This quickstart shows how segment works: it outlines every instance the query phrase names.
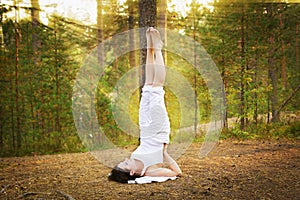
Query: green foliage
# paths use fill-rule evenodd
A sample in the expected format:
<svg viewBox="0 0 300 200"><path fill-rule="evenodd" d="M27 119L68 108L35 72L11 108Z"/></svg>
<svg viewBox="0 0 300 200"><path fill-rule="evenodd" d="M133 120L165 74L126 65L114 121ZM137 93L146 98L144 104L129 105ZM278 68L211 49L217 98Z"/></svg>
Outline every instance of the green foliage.
<svg viewBox="0 0 300 200"><path fill-rule="evenodd" d="M278 138L282 138L280 137L287 138L294 138L299 139L300 137L300 122L296 122L288 125L281 123L280 123L271 130L270 133L271 134Z"/></svg>
<svg viewBox="0 0 300 200"><path fill-rule="evenodd" d="M225 129L221 135L221 139L229 139L231 138L244 140L247 139L277 139L281 138L298 139L300 138L300 122L294 122L290 124L280 122L278 123L274 123L270 124L260 123L256 125L254 124L248 125L246 129L242 130L236 126L233 128L226 130Z"/></svg>
<svg viewBox="0 0 300 200"><path fill-rule="evenodd" d="M287 137L294 137L298 139L300 139L300 123L298 122L299 123L295 123L290 126L288 126L286 132L287 130Z"/></svg>
<svg viewBox="0 0 300 200"><path fill-rule="evenodd" d="M178 31L203 45L218 67L224 81L227 111L226 118L245 119L245 128L238 121L223 132L222 138L252 139L261 138L299 138L299 122L285 123L281 122L271 123L271 117L266 120L260 120L260 116L275 112L279 107L300 83L299 57L296 50L299 37L296 32L299 27L299 4L281 3L245 2L220 0L215 1L213 11L194 1L189 5L191 9L183 16L173 11L168 11L167 28ZM77 134L72 115L72 88L79 68L86 54L97 45L97 28L89 27L73 20L52 15L48 25L39 24L34 29L32 22L25 19L17 22L13 19L1 18L4 42L0 51L0 156L23 155L68 152L85 151ZM98 121L105 134L115 145L124 146L138 143L138 139L120 130L114 119L111 96L119 79L132 68L129 53L118 58L114 57L112 51L105 55L110 64L105 70L103 76L99 82L95 101ZM210 122L211 101L207 85L192 64L178 56L166 51L168 67L185 77L197 94L198 115L196 121L200 124ZM129 20L133 28L138 26L138 1L128 1L122 6L114 0L103 6L103 39L109 38L118 33L128 30ZM166 87L166 103L171 123L171 129L174 134L180 127L181 119L180 104L176 95ZM140 91L136 90L133 94L129 94L130 101L128 108L131 121L138 125L138 108ZM299 103L300 93L298 92L281 111L295 112L300 110ZM179 141L191 140L187 133L177 137ZM5 15L9 10L14 11L15 8L2 8L1 14ZM273 84L270 72L275 73L277 82ZM199 134L193 141L203 141L203 135ZM94 136L94 140L102 140L101 136ZM129 9L133 14L128 17ZM269 42L274 36L274 43ZM273 60L274 65L270 65Z"/></svg>
<svg viewBox="0 0 300 200"><path fill-rule="evenodd" d="M31 22L25 20L20 22L19 28L22 33L22 37L18 38L19 46L15 46L16 38L10 30L14 28L11 20L4 23L5 45L5 51L1 51L1 55L6 54L6 58L1 56L2 60L7 61L3 68L2 78L7 77L9 81L2 85L6 90L1 90L1 95L8 95L5 101L1 101L1 110L3 118L6 123L1 124L2 131L1 134L1 156L10 155L27 155L33 152L40 153L47 153L77 151L83 149L75 129L72 117L71 103L72 89L72 82L76 75L77 69L79 65L77 52L72 51L72 47L76 46L77 39L73 37L71 32L67 30L67 25L60 17L53 17L50 23L53 28L47 27L40 24L36 30L32 30ZM38 35L37 44L37 52L34 51L32 45L34 41L32 37L33 32ZM20 137L21 146L16 146L14 139ZM18 50L18 57L14 53ZM17 132L23 132L19 136ZM18 63L13 61L18 59Z"/></svg>

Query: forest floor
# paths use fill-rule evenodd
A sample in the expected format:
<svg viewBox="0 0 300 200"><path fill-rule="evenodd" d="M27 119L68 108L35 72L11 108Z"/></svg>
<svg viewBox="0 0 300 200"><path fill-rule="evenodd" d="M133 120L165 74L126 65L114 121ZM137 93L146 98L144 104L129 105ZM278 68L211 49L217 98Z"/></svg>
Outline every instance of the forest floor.
<svg viewBox="0 0 300 200"><path fill-rule="evenodd" d="M243 141L231 140L220 141L209 155L203 159L198 158L199 151L201 144L197 143L191 145L184 155L179 158L178 162L184 173L180 178L161 183L143 184L121 184L108 181L107 176L111 169L100 163L89 153L83 153L6 158L0 158L0 199L56 199L71 199L82 200L93 199L200 199L300 199L300 140L280 140L247 140Z"/></svg>

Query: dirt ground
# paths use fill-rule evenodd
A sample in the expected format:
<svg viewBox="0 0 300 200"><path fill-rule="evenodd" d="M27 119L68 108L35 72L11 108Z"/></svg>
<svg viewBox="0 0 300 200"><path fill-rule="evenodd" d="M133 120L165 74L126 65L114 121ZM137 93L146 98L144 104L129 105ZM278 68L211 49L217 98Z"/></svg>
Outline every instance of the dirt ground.
<svg viewBox="0 0 300 200"><path fill-rule="evenodd" d="M173 181L167 181L162 183L142 184L122 184L106 181L110 169L100 163L89 153L50 155L14 158L0 158L0 199L70 199L82 200L93 199L186 199L300 199L300 141L283 140L259 141L248 140L244 141L227 141L220 141L209 155L202 159L198 158L199 151L201 144L192 144L186 152L178 161L183 171L183 176Z"/></svg>

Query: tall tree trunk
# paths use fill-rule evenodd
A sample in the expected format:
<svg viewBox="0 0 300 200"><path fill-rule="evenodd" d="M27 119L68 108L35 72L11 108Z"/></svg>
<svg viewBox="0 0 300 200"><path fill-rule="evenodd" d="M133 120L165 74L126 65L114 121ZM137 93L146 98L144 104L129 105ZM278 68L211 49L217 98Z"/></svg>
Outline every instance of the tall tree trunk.
<svg viewBox="0 0 300 200"><path fill-rule="evenodd" d="M258 88L258 75L257 77L258 71L258 64L259 58L258 45L259 43L257 39L256 38L255 45L257 47L255 51L254 69L254 71L253 80L255 89L254 96L254 114L253 118L255 122L256 127L258 124L258 90L257 92Z"/></svg>
<svg viewBox="0 0 300 200"><path fill-rule="evenodd" d="M159 20L158 25L160 29L161 27L161 33L162 41L163 39L165 45L167 45L167 30L166 32L167 26L167 0L160 0L158 1L159 15ZM167 52L164 51L163 54L166 67L167 65Z"/></svg>
<svg viewBox="0 0 300 200"><path fill-rule="evenodd" d="M97 44L101 44L103 41L103 22L103 4L102 0L97 0ZM104 63L104 56L103 52L104 50L102 45L98 45L97 47L98 55L98 62L101 67L103 67Z"/></svg>
<svg viewBox="0 0 300 200"><path fill-rule="evenodd" d="M296 47L295 51L296 61L296 69L298 72L299 74L300 70L299 55L299 37L298 39L299 35L299 23L297 23L295 29L296 43L295 47Z"/></svg>
<svg viewBox="0 0 300 200"><path fill-rule="evenodd" d="M3 57L4 63L8 63L6 61L7 59L5 55L4 42L3 25L3 12L0 12L0 42L1 60ZM3 145L3 129L5 122L5 120L1 120L4 118L1 118L0 127L0 151L2 151ZM3 108L1 104L0 107L0 115L3 116L4 116L4 106ZM0 68L4 68L3 62L1 62ZM4 5L3 7L2 3L0 9L3 10L4 10ZM1 80L0 81L1 81L6 82L5 80ZM4 77L0 77L2 78L4 79Z"/></svg>
<svg viewBox="0 0 300 200"><path fill-rule="evenodd" d="M3 7L2 3L0 8L2 11L0 13L0 46L2 50L2 47L4 52L4 40L3 25L3 19L4 9L4 5Z"/></svg>
<svg viewBox="0 0 300 200"><path fill-rule="evenodd" d="M105 59L104 56L104 47L100 44L104 41L103 16L103 0L97 0L97 57L98 63L101 68L104 68ZM102 144L100 143L104 140L103 136L104 138L103 134L99 134L101 135L94 135L93 140L94 138L94 142L98 143ZM94 100L95 96L92 94L91 93L90 99L91 109L95 108L92 105L94 104ZM94 134L94 123L97 123L95 119L94 119L90 121L92 134Z"/></svg>
<svg viewBox="0 0 300 200"><path fill-rule="evenodd" d="M194 118L194 132L195 136L197 134L198 120L198 106L197 95L198 97L197 90L197 70L195 69L194 72L194 88L195 92L194 103L195 107ZM196 68L197 64L197 53L196 36L196 32L195 28L193 30L194 49L194 67ZM194 12L193 19L193 28L194 26L195 27L196 21L195 13Z"/></svg>
<svg viewBox="0 0 300 200"><path fill-rule="evenodd" d="M55 95L55 112L52 117L53 117L52 129L51 133L53 131L59 133L57 134L61 134L61 97L60 86L61 88L60 79L60 59L59 50L60 46L59 41L60 43L59 32L59 23L58 19L55 20L54 31L55 44L54 47L54 69L55 83L53 83L55 87L54 88L55 90L53 91ZM60 148L62 144L62 139L61 135L57 137L56 138L56 148ZM49 140L51 140L51 136L47 138L49 138Z"/></svg>
<svg viewBox="0 0 300 200"><path fill-rule="evenodd" d="M16 148L15 131L16 127L15 126L15 108L14 101L15 103L14 95L12 92L10 99L11 104L10 107L11 126L12 142L13 151L15 152ZM14 91L14 86L13 73L13 69L10 73L10 91Z"/></svg>
<svg viewBox="0 0 300 200"><path fill-rule="evenodd" d="M35 91L33 81L36 73L35 72L36 68L38 68L40 61L41 57L39 49L41 46L41 42L38 35L38 28L40 24L40 20L39 13L40 9L39 2L38 0L31 0L31 10L32 38L33 60L33 64L34 66L31 71L31 75L29 77L29 81L28 79L31 89L32 90L30 91ZM35 131L36 127L36 122L33 121L37 121L39 120L33 120L38 116L35 112L35 96L34 92L30 99L31 115L32 121L31 125L32 129L32 131ZM36 142L35 134L32 134L33 143L35 144Z"/></svg>
<svg viewBox="0 0 300 200"><path fill-rule="evenodd" d="M55 84L56 92L55 90L56 96L56 116L55 131L59 132L61 131L60 118L61 106L60 95L60 66L61 68L59 61L59 53L58 51L59 47L58 45L60 44L56 44L55 54L56 55L55 62ZM56 43L58 43L57 33L55 33L55 35Z"/></svg>
<svg viewBox="0 0 300 200"><path fill-rule="evenodd" d="M135 49L135 45L134 38L135 38L134 31L129 31L129 47L131 50L129 54L129 63L131 68L135 67L136 63L136 58L135 53L136 55L135 51L132 51ZM135 29L134 28L134 7L135 5L133 0L128 0L128 24L129 30Z"/></svg>
<svg viewBox="0 0 300 200"><path fill-rule="evenodd" d="M282 34L281 39L281 50L282 58L281 62L282 62L281 66L282 78L283 89L286 89L287 85L287 81L286 68L286 61L285 48L285 44L284 37ZM282 32L284 28L283 19L284 18L283 13L280 13L280 27Z"/></svg>
<svg viewBox="0 0 300 200"><path fill-rule="evenodd" d="M226 131L228 130L228 115L227 98L227 94L226 90L227 86L227 80L225 76L226 76L225 73L226 75L225 68L225 56L223 52L222 54L221 63L222 69L221 74L223 81L224 87L222 87L223 92L222 90L223 96L224 98L223 99L225 107L224 120L224 124L223 124ZM225 46L225 42L223 37L222 40L222 45Z"/></svg>
<svg viewBox="0 0 300 200"><path fill-rule="evenodd" d="M40 9L39 2L38 0L31 0L31 6L32 6L31 10L31 14L32 22L31 20L32 28L32 45L34 54L33 61L34 59L34 64L36 65L40 58L39 52L38 50L40 46L40 41L37 32L38 32L38 28L40 23L39 13Z"/></svg>
<svg viewBox="0 0 300 200"><path fill-rule="evenodd" d="M245 124L245 85L244 83L246 66L245 57L245 24L244 20L245 20L244 12L244 8L242 7L241 25L241 65L240 78L241 76L240 85L240 118L241 116L240 123L240 129L243 130L244 130Z"/></svg>
<svg viewBox="0 0 300 200"><path fill-rule="evenodd" d="M273 47L275 42L275 36L273 35L269 37L270 47L271 48L269 51L268 67L270 82L271 80L272 89L270 97L271 105L272 118L271 119L272 122L276 122L279 121L279 115L277 115L275 114L277 110L278 104L278 91L277 78L277 74L273 56L274 56L274 51Z"/></svg>
<svg viewBox="0 0 300 200"><path fill-rule="evenodd" d="M0 149L2 153L3 151L3 146L4 142L3 141L3 134L4 136L3 132L4 124L0 124ZM1 107L0 109L2 109Z"/></svg>
<svg viewBox="0 0 300 200"><path fill-rule="evenodd" d="M20 28L18 23L19 21L19 13L18 6L16 6L15 15L15 98L16 116L16 139L17 149L19 150L21 147L21 133L20 128L21 122L19 104L19 52Z"/></svg>
<svg viewBox="0 0 300 200"><path fill-rule="evenodd" d="M278 101L278 92L277 77L277 73L276 66L274 61L275 51L275 37L274 30L268 30L270 31L269 40L268 38L269 43L268 60L268 70L270 81L271 81L272 89L270 97L271 105L272 118L271 119L272 122L276 122L279 121L279 112L277 115ZM269 4L267 7L268 16L269 16L271 22L274 16L273 11L272 4Z"/></svg>
<svg viewBox="0 0 300 200"><path fill-rule="evenodd" d="M139 27L141 28L140 35L140 43L141 47L140 54L140 66L143 66L140 70L140 83L141 87L144 84L145 80L145 72L146 54L147 50L146 47L146 40L145 31L147 27L155 27L157 23L156 13L157 15L156 6L156 0L140 0L139 3Z"/></svg>

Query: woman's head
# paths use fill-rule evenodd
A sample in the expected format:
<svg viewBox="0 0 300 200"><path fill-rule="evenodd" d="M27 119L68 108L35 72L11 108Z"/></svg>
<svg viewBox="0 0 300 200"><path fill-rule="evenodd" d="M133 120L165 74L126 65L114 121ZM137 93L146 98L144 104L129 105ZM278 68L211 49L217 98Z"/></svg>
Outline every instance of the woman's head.
<svg viewBox="0 0 300 200"><path fill-rule="evenodd" d="M112 170L108 178L109 180L118 182L123 183L128 183L128 180L136 180L134 179L140 177L140 176L135 174L131 175L130 171L125 169L122 169L117 166L115 166Z"/></svg>
<svg viewBox="0 0 300 200"><path fill-rule="evenodd" d="M121 162L116 166L119 168L124 170L125 171L129 171L130 173L130 175L132 175L136 173L137 171L137 166L135 160L131 158L130 159L126 158L123 162Z"/></svg>

